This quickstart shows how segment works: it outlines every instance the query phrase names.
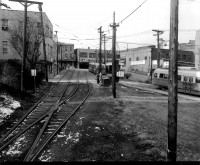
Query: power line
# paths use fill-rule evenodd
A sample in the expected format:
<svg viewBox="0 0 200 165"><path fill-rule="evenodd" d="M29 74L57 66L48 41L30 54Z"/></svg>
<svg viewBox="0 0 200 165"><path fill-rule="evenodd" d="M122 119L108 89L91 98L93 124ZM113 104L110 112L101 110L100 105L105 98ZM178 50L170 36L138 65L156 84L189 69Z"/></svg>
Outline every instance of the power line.
<svg viewBox="0 0 200 165"><path fill-rule="evenodd" d="M148 0L145 0L142 4L135 9L135 10L122 20L118 23L121 23L121 25L124 20L125 20L135 12Z"/></svg>
<svg viewBox="0 0 200 165"><path fill-rule="evenodd" d="M120 41L116 43L130 44L139 45L153 45L155 44L142 43L138 43L126 42L122 42Z"/></svg>

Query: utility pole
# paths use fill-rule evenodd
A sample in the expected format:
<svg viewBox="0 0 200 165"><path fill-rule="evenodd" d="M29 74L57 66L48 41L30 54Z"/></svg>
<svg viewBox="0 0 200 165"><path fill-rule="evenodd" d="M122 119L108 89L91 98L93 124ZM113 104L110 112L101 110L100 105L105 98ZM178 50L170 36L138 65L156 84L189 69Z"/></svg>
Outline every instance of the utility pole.
<svg viewBox="0 0 200 165"><path fill-rule="evenodd" d="M58 37L57 32L59 31L54 31L56 32L57 40L57 55L56 59L57 63L57 75L58 73Z"/></svg>
<svg viewBox="0 0 200 165"><path fill-rule="evenodd" d="M62 69L62 45L60 45L61 58L61 71Z"/></svg>
<svg viewBox="0 0 200 165"><path fill-rule="evenodd" d="M109 26L113 27L113 31L112 46L112 56L113 54L112 63L112 88L113 98L116 98L116 58L115 60L116 56L116 27L120 26L118 25L120 24L116 24L115 21L115 11L113 14L113 24Z"/></svg>
<svg viewBox="0 0 200 165"><path fill-rule="evenodd" d="M157 68L161 67L160 66L160 47L159 40L159 36L164 33L164 31L156 30L151 30L154 31L158 34L154 34L154 36L157 36L157 50L158 48L157 55Z"/></svg>
<svg viewBox="0 0 200 165"><path fill-rule="evenodd" d="M105 38L106 34L103 34L104 40L104 62L106 68L106 43Z"/></svg>
<svg viewBox="0 0 200 165"><path fill-rule="evenodd" d="M18 2L22 4L24 7L24 26L23 41L23 55L22 59L21 74L21 91L24 91L24 74L26 62L27 48L26 33L27 35L27 10L28 6L33 5L31 4L36 4L40 5L38 4L42 5L44 3L40 2L31 1L23 0L8 0L11 1ZM29 5L27 4L30 3Z"/></svg>
<svg viewBox="0 0 200 165"><path fill-rule="evenodd" d="M177 89L178 83L177 76L178 68L177 70L178 46L178 12L179 0L171 0L170 9L170 41L169 70L169 76L168 87L169 85L168 94L168 130L167 128L168 134L168 140L167 159L169 161L176 161L177 149L177 110L178 104Z"/></svg>
<svg viewBox="0 0 200 165"><path fill-rule="evenodd" d="M100 41L99 54L99 74L101 71L101 65L102 59L101 56L102 58L101 53L101 47L102 41L101 43L102 37L102 26L97 30L99 30L100 36Z"/></svg>
<svg viewBox="0 0 200 165"><path fill-rule="evenodd" d="M40 3L38 6L40 12L41 20L42 35L43 41L43 51L44 55L45 69L45 77L47 83L48 81L48 71L47 64L46 51L45 36L44 31L43 20L42 11L42 7Z"/></svg>

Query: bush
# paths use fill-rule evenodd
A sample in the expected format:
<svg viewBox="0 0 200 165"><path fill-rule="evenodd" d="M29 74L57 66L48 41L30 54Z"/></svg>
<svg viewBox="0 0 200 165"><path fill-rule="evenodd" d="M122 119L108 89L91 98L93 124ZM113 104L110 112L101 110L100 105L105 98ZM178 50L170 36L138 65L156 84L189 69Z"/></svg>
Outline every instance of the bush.
<svg viewBox="0 0 200 165"><path fill-rule="evenodd" d="M16 60L9 60L5 61L1 61L0 64L0 81L1 83L9 86L14 88L18 90L21 88L21 62L20 62ZM26 67L24 73L24 86L25 90L33 90L34 88L34 78L35 77L31 76L31 71L29 67ZM38 87L40 83L41 84L42 81L44 77L44 75L43 70L39 70L36 77L36 83Z"/></svg>

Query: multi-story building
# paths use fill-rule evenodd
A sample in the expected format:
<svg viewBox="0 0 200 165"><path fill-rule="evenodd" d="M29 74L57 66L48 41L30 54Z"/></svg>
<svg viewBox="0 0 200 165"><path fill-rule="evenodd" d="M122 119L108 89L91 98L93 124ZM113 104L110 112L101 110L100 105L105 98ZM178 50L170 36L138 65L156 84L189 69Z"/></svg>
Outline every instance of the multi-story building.
<svg viewBox="0 0 200 165"><path fill-rule="evenodd" d="M92 62L99 62L99 50L95 49L89 49L91 48L86 49L82 49L79 48L75 49L75 54L77 58L77 68L87 68L89 67L89 63ZM112 62L112 52L107 50L105 50L105 57L104 54L104 50L102 50L102 55L101 60L102 58L102 63ZM116 58L120 59L120 55L116 55Z"/></svg>
<svg viewBox="0 0 200 165"><path fill-rule="evenodd" d="M58 61L61 69L65 68L74 67L75 67L76 57L74 53L74 44L66 43L64 43L58 42Z"/></svg>
<svg viewBox="0 0 200 165"><path fill-rule="evenodd" d="M132 48L134 49L125 50L121 51L120 54L121 57L125 57L126 58L126 62L125 67L126 71L130 71L143 73L144 74L148 73L151 69L151 66L153 70L157 68L157 59L158 49L153 46L144 46L146 47ZM181 66L194 66L194 53L190 51L185 51L179 50L178 53L178 65ZM160 67L168 67L169 55L169 50L167 49L160 49Z"/></svg>
<svg viewBox="0 0 200 165"><path fill-rule="evenodd" d="M9 41L10 34L10 30L14 29L15 28L19 28L19 26L23 24L24 20L24 11L16 10L12 10L0 9L0 28L1 26L0 33L0 60L14 59L18 59L21 60L21 57L11 45ZM54 45L53 38L53 26L47 16L43 11L43 24L45 32L45 36L46 50L47 61L50 67L54 60L53 49ZM41 25L40 12L36 12L28 11L27 14L27 18L32 24L33 22L37 29L38 27L38 32L41 36ZM43 44L40 44L40 50L41 54L39 58L40 62L44 61Z"/></svg>

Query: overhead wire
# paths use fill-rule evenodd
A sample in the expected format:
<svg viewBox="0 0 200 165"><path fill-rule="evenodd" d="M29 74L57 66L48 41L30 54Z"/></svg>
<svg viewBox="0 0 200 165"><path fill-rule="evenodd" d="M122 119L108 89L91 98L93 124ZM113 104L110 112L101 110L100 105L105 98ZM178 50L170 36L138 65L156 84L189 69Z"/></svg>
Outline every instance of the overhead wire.
<svg viewBox="0 0 200 165"><path fill-rule="evenodd" d="M133 11L127 16L118 23L118 24L121 23L121 25L124 20L125 20L138 10L147 0L146 0Z"/></svg>

